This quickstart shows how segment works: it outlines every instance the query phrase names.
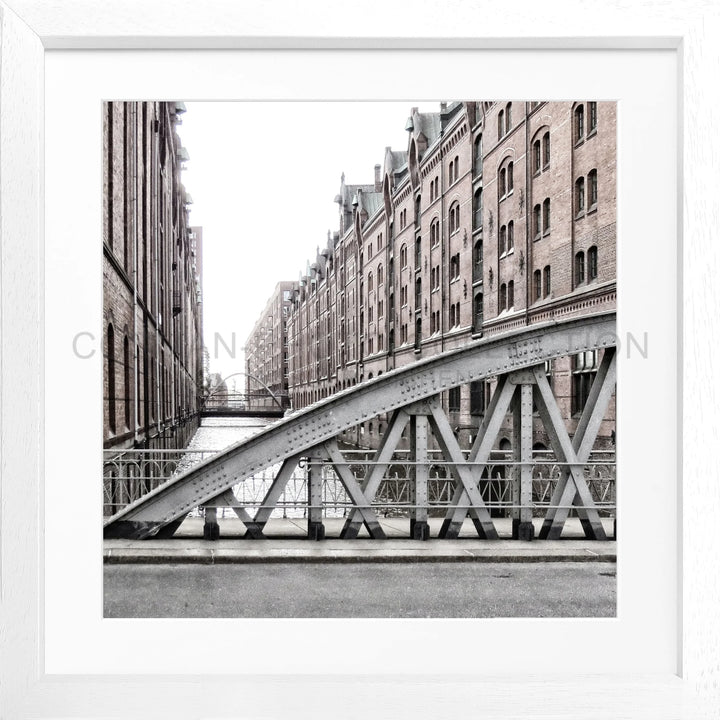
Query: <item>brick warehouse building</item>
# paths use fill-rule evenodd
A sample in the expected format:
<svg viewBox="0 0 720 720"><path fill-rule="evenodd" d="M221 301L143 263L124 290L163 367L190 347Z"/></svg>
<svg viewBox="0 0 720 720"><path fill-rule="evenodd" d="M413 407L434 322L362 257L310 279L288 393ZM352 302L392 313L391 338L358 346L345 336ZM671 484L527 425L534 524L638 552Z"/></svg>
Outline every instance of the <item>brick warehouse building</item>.
<svg viewBox="0 0 720 720"><path fill-rule="evenodd" d="M109 448L168 448L185 446L199 425L199 404L202 387L201 229L189 227L187 206L191 201L180 180L181 165L188 157L175 130L185 105L171 102L107 102L104 107L103 281L104 297L104 447Z"/></svg>
<svg viewBox="0 0 720 720"><path fill-rule="evenodd" d="M289 391L292 409L301 408L335 392L398 367L471 341L539 322L613 309L616 303L616 112L614 102L506 102L442 102L438 113L410 112L407 150L385 149L384 169L376 165L373 185L348 185L343 175L338 196L339 228L293 288L291 310L288 317ZM572 433L600 359L596 352L557 360L548 365L554 391ZM442 394L442 403L462 444L469 447L488 403L493 381L473 383ZM348 442L376 447L387 419L382 416L345 435ZM614 402L602 426L596 448L607 448L614 440ZM498 440L501 449L512 446L510 421ZM547 448L547 440L538 421L535 434L536 448Z"/></svg>
<svg viewBox="0 0 720 720"><path fill-rule="evenodd" d="M285 281L277 284L273 293L262 312L245 344L246 390L246 401L250 409L254 405L263 409L272 409L274 401L268 401L268 389L284 409L289 408L288 379L288 348L287 319L290 311L292 291L295 283Z"/></svg>

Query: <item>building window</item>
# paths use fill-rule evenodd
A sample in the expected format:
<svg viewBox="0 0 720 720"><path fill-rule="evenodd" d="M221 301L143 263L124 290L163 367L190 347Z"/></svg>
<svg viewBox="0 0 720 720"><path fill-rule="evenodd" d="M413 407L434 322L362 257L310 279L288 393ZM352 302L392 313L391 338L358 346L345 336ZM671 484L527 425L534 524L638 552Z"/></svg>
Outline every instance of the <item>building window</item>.
<svg viewBox="0 0 720 720"><path fill-rule="evenodd" d="M597 351L587 351L573 356L572 363L572 388L571 411L573 415L581 414L587 402L592 384L597 372L597 363L598 355Z"/></svg>
<svg viewBox="0 0 720 720"><path fill-rule="evenodd" d="M415 284L415 307L416 311L419 311L421 307L422 295L422 280L418 277Z"/></svg>
<svg viewBox="0 0 720 720"><path fill-rule="evenodd" d="M124 404L124 411L125 425L127 429L130 429L131 417L130 418L131 401L130 378L130 367L129 344L127 336L125 336L123 340L123 372L124 386L123 390L124 396L123 400Z"/></svg>
<svg viewBox="0 0 720 720"><path fill-rule="evenodd" d="M478 176L482 175L482 151L482 135L479 135L476 139L474 145L474 170L476 175Z"/></svg>
<svg viewBox="0 0 720 720"><path fill-rule="evenodd" d="M450 326L451 328L455 326L456 325L455 314L455 304L452 304L450 308Z"/></svg>
<svg viewBox="0 0 720 720"><path fill-rule="evenodd" d="M512 122L511 113L512 103L508 103L506 107L506 123L505 130L507 134L512 126Z"/></svg>
<svg viewBox="0 0 720 720"><path fill-rule="evenodd" d="M506 249L507 240L507 229L505 225L500 227L499 238L499 251L500 255L505 255L507 248Z"/></svg>
<svg viewBox="0 0 720 720"><path fill-rule="evenodd" d="M544 296L549 297L551 290L551 269L549 265L544 267Z"/></svg>
<svg viewBox="0 0 720 720"><path fill-rule="evenodd" d="M537 174L541 171L541 147L540 140L536 140L533 146L533 163L534 173Z"/></svg>
<svg viewBox="0 0 720 720"><path fill-rule="evenodd" d="M507 302L508 308L514 308L514 281L509 281L507 287Z"/></svg>
<svg viewBox="0 0 720 720"><path fill-rule="evenodd" d="M541 270L536 270L533 275L534 298L537 302L542 296L541 277Z"/></svg>
<svg viewBox="0 0 720 720"><path fill-rule="evenodd" d="M421 317L417 316L415 324L415 349L419 350L421 346L422 334L422 322Z"/></svg>
<svg viewBox="0 0 720 720"><path fill-rule="evenodd" d="M474 195L474 208L473 223L474 229L481 229L483 225L483 213L482 192L482 188L479 188Z"/></svg>
<svg viewBox="0 0 720 720"><path fill-rule="evenodd" d="M506 169L502 168L500 172L499 181L499 195L502 199L507 193Z"/></svg>
<svg viewBox="0 0 720 720"><path fill-rule="evenodd" d="M584 212L585 206L585 179L581 177L576 180L575 187L575 212L576 216Z"/></svg>
<svg viewBox="0 0 720 720"><path fill-rule="evenodd" d="M108 414L109 428L112 433L116 433L116 402L115 363L115 348L114 329L111 323L107 331L107 368L108 390Z"/></svg>
<svg viewBox="0 0 720 720"><path fill-rule="evenodd" d="M588 177L588 200L589 210L596 209L598 197L597 174L597 169L590 170Z"/></svg>
<svg viewBox="0 0 720 720"><path fill-rule="evenodd" d="M371 305L369 305L368 310L368 322L371 323L374 321L374 307Z"/></svg>
<svg viewBox="0 0 720 720"><path fill-rule="evenodd" d="M498 114L498 139L500 139L504 136L505 128L504 110L500 110Z"/></svg>
<svg viewBox="0 0 720 720"><path fill-rule="evenodd" d="M403 244L400 251L400 258L401 268L404 268L403 269L407 267L407 245Z"/></svg>
<svg viewBox="0 0 720 720"><path fill-rule="evenodd" d="M514 221L509 221L507 228L507 252L514 250Z"/></svg>
<svg viewBox="0 0 720 720"><path fill-rule="evenodd" d="M383 266L381 263L378 267L377 274L377 282L379 288L383 283L384 281L384 275Z"/></svg>
<svg viewBox="0 0 720 720"><path fill-rule="evenodd" d="M458 279L460 275L460 254L458 253L451 257L450 266L450 280L452 281Z"/></svg>
<svg viewBox="0 0 720 720"><path fill-rule="evenodd" d="M575 143L582 141L584 137L584 109L582 105L579 105L575 110L574 116L575 118L575 123L574 127L575 131Z"/></svg>
<svg viewBox="0 0 720 720"><path fill-rule="evenodd" d="M460 208L459 203L456 202L450 209L449 216L449 220L450 232L451 234L458 231L460 227Z"/></svg>
<svg viewBox="0 0 720 720"><path fill-rule="evenodd" d="M373 274L371 271L368 275L368 293L372 292L374 288L373 281Z"/></svg>
<svg viewBox="0 0 720 720"><path fill-rule="evenodd" d="M474 381L470 384L470 415L484 415L489 405L490 385L486 380Z"/></svg>
<svg viewBox="0 0 720 720"><path fill-rule="evenodd" d="M575 255L575 284L578 285L584 283L585 264L585 260L584 253L581 251Z"/></svg>
<svg viewBox="0 0 720 720"><path fill-rule="evenodd" d="M440 230L439 221L436 219L432 222L430 230L431 246L435 247L439 244L440 240Z"/></svg>
<svg viewBox="0 0 720 720"><path fill-rule="evenodd" d="M499 308L500 312L501 312L507 309L507 286L503 283L499 289Z"/></svg>
<svg viewBox="0 0 720 720"><path fill-rule="evenodd" d="M598 252L596 246L593 246L587 250L587 270L588 282L597 279L598 273Z"/></svg>
<svg viewBox="0 0 720 720"><path fill-rule="evenodd" d="M474 300L474 332L479 332L482 328L484 316L483 299L483 293L476 293Z"/></svg>
<svg viewBox="0 0 720 720"><path fill-rule="evenodd" d="M408 303L408 289L407 285L403 285L401 289L401 305L402 307L406 307Z"/></svg>
<svg viewBox="0 0 720 720"><path fill-rule="evenodd" d="M544 170L548 168L550 164L550 133L547 131L543 137L543 164Z"/></svg>
<svg viewBox="0 0 720 720"><path fill-rule="evenodd" d="M535 239L539 239L541 235L541 208L540 204L534 205L533 214L533 233Z"/></svg>
<svg viewBox="0 0 720 720"><path fill-rule="evenodd" d="M450 389L448 393L448 408L450 412L459 412L461 404L461 387L456 387Z"/></svg>
<svg viewBox="0 0 720 720"><path fill-rule="evenodd" d="M543 204L543 234L549 234L551 225L550 220L550 199L546 198Z"/></svg>
<svg viewBox="0 0 720 720"><path fill-rule="evenodd" d="M597 102L588 102L588 135L589 135L597 131Z"/></svg>
<svg viewBox="0 0 720 720"><path fill-rule="evenodd" d="M378 304L378 319L383 318L384 314L384 301L379 299Z"/></svg>
<svg viewBox="0 0 720 720"><path fill-rule="evenodd" d="M483 240L478 240L474 246L473 271L473 282L483 281Z"/></svg>
<svg viewBox="0 0 720 720"><path fill-rule="evenodd" d="M513 162L509 162L507 170L507 192L508 194L512 192L514 187L513 172L514 168L513 167Z"/></svg>

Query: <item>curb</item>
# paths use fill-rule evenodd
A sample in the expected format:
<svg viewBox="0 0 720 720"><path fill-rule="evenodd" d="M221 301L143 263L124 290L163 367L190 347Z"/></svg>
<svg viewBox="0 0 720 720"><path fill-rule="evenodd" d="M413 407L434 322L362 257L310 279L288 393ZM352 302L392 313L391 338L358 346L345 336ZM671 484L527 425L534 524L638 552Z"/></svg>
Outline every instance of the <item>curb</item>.
<svg viewBox="0 0 720 720"><path fill-rule="evenodd" d="M585 562L602 563L616 563L615 553L577 553L539 554L517 553L473 554L469 550L462 554L410 554L404 553L375 555L359 554L345 555L327 554L291 554L245 555L214 550L180 551L176 552L139 550L135 552L124 550L106 550L103 555L103 562L108 565L125 564L173 565L178 564L224 565L231 564L302 564L429 563L465 563L469 562L484 563L581 563Z"/></svg>

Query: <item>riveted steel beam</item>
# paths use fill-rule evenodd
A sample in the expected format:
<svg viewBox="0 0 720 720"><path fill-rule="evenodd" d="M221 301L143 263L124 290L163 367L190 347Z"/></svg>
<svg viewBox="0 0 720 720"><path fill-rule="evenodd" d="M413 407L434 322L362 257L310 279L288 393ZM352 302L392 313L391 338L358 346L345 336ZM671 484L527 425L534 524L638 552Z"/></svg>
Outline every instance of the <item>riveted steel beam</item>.
<svg viewBox="0 0 720 720"><path fill-rule="evenodd" d="M414 464L412 468L411 499L413 506L410 511L410 537L414 539L425 540L429 538L428 511L427 507L428 499L428 479L429 475L428 456L428 422L427 415L421 414L411 415L410 427L411 441L411 450L410 457Z"/></svg>
<svg viewBox="0 0 720 720"><path fill-rule="evenodd" d="M525 368L560 356L616 345L615 312L563 321L538 324L522 330L483 339L391 371L334 395L270 425L255 435L194 466L183 474L170 480L106 520L104 529L106 537L127 537L142 538L156 535L162 527L183 518L190 511L215 497L224 490L264 469L309 449L360 423L463 384Z"/></svg>
<svg viewBox="0 0 720 720"><path fill-rule="evenodd" d="M515 385L509 382L507 375L502 375L499 379L487 410L480 426L477 437L469 454L468 462L472 470L475 483L479 482L484 468L501 427L509 408L516 389ZM449 507L439 533L439 537L452 539L457 537L468 512L470 500L462 483L458 483L456 487Z"/></svg>
<svg viewBox="0 0 720 720"><path fill-rule="evenodd" d="M371 502L366 496L347 464L335 440L329 440L324 445L328 458L332 463L338 477L344 486L354 505L361 516L371 538L376 539L385 539L385 534L374 511L371 506Z"/></svg>

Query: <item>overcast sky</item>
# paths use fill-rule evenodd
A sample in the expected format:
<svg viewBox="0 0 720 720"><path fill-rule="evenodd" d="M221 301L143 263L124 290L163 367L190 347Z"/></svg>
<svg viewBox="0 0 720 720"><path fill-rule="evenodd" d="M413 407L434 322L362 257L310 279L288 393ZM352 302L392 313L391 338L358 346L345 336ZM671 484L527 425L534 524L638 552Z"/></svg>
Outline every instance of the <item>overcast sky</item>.
<svg viewBox="0 0 720 720"><path fill-rule="evenodd" d="M189 102L178 131L190 157L182 179L193 200L190 222L203 228L203 265L205 342L210 353L210 369L224 377L243 370L242 348L256 320L280 280L296 280L309 259L312 263L318 246L325 246L328 230L338 231L338 206L334 203L343 171L348 184L373 183L375 164L383 165L385 146L401 151L407 149L408 135L404 128L412 106L425 111L439 111L439 102L406 101L397 103L287 102ZM214 338L217 332L231 347L234 333L237 355L234 361L220 344L216 354ZM244 386L244 378L238 378L238 390Z"/></svg>

